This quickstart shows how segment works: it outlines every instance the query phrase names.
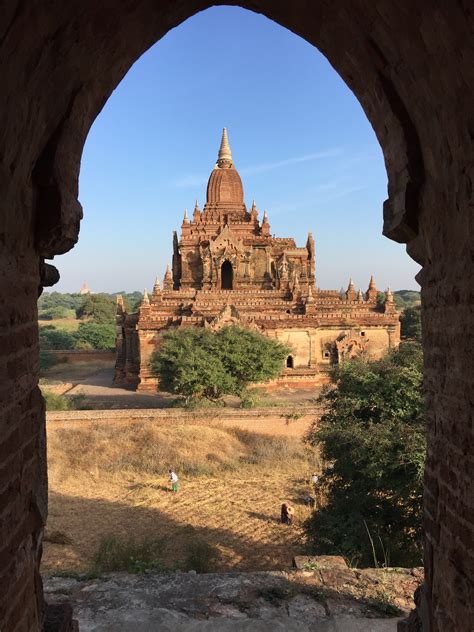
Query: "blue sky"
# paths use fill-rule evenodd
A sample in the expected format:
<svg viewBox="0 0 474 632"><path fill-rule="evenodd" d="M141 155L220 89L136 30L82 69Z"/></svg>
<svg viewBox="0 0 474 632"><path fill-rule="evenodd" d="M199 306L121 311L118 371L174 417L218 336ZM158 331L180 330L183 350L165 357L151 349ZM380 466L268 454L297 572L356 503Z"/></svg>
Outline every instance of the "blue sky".
<svg viewBox="0 0 474 632"><path fill-rule="evenodd" d="M93 291L130 291L152 286L156 274L162 277L172 250L172 231L180 227L185 207L191 212L196 198L203 207L207 180L216 160L222 127L227 126L234 162L242 178L246 203L250 206L254 197L261 215L267 208L272 234L295 237L299 245L305 245L308 229L314 233L317 255L317 285L327 289L340 289L352 275L356 287L366 288L372 272L380 289L418 289L414 276L420 268L406 254L403 246L382 237L382 204L387 195L387 179L381 150L373 131L357 100L319 51L294 34L263 17L238 8L220 7L201 12L169 33L138 60L109 99L90 131L83 153L80 180L80 198L84 211L79 242L73 251L54 260L62 276L57 291L77 291L85 279Z"/></svg>

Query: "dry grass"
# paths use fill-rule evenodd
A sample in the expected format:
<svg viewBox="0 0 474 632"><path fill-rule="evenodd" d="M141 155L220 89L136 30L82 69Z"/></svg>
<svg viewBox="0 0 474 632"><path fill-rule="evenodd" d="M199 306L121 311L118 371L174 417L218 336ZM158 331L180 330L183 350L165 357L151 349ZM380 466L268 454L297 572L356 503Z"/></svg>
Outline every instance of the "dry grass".
<svg viewBox="0 0 474 632"><path fill-rule="evenodd" d="M78 320L75 318L64 318L62 319L38 320L38 325L40 326L53 325L56 329L64 331L73 332L78 330L79 325L82 321Z"/></svg>
<svg viewBox="0 0 474 632"><path fill-rule="evenodd" d="M91 423L88 427L57 429L50 436L50 453L55 456L50 461L50 469L62 469L62 475L100 470L104 472L123 474L127 473L165 476L170 466L186 477L205 476L226 476L237 473L241 478L246 472L252 476L266 472L272 473L275 469L296 475L312 469L318 464L317 454L298 438L266 435L223 425L206 426L201 424L173 423L166 425L154 425L148 422L138 422L130 425L123 425Z"/></svg>
<svg viewBox="0 0 474 632"><path fill-rule="evenodd" d="M289 567L293 555L304 552L304 542L301 524L310 511L302 502L308 487L309 473L318 466L318 456L295 437L270 436L221 425L196 425L181 423L162 425L140 422L126 425L105 424L49 429L50 511L48 529L69 533L73 543L67 547L46 543L43 570L88 571L93 567L95 557L105 538L118 538L125 542L132 536L137 541L159 541L163 543L161 561L164 566L189 566L189 542L197 541L218 548L213 567L220 569L271 569ZM296 505L296 522L291 528L279 523L279 504L288 499ZM180 491L175 495L168 490L167 471L169 466L175 468L180 477Z"/></svg>

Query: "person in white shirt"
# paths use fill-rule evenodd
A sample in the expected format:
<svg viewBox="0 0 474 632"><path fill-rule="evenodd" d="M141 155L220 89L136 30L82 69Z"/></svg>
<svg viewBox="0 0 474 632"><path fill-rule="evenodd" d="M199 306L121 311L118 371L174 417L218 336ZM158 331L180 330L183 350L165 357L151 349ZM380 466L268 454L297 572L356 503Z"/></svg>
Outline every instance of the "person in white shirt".
<svg viewBox="0 0 474 632"><path fill-rule="evenodd" d="M313 473L311 477L311 482L315 493L317 493L318 482L319 478L317 474L315 473Z"/></svg>
<svg viewBox="0 0 474 632"><path fill-rule="evenodd" d="M179 487L178 484L178 479L179 481L177 474L171 469L169 469L169 480L171 484L171 489L173 492L177 492Z"/></svg>

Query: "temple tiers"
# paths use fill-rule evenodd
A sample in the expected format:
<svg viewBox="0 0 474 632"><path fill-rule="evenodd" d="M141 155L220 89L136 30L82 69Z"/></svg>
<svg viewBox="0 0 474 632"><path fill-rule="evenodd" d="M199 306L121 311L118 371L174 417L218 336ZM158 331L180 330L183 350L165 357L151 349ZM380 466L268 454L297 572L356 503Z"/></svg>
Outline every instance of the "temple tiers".
<svg viewBox="0 0 474 632"><path fill-rule="evenodd" d="M180 235L174 232L172 268L167 268L162 289L157 279L150 297L146 292L138 312L127 315L122 300L117 303L117 352L115 384L134 384L140 390L154 390L157 386L157 378L151 375L149 364L151 356L159 347L162 334L171 327L186 326L218 328L230 323L252 328L286 343L291 349L279 382L305 386L322 381L331 365L363 353L370 357L380 357L388 349L399 345L399 315L394 306L392 293L388 290L386 306L379 305L376 284L372 275L366 294L356 291L351 279L345 294L335 290L321 290L316 285L315 260L315 242L310 231L305 247L298 247L293 238L271 237L267 212L263 213L261 222L255 200L249 212L245 204L242 182L233 162L226 129L224 128L216 163L208 181L206 202L201 212L197 200L191 218L185 210Z"/></svg>

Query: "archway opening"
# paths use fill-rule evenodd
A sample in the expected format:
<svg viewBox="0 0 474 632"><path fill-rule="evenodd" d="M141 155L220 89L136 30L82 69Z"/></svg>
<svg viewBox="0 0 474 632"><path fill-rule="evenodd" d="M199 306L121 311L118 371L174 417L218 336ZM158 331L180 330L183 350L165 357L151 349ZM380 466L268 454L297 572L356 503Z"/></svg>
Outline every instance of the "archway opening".
<svg viewBox="0 0 474 632"><path fill-rule="evenodd" d="M221 267L221 289L226 290L233 290L233 269L232 265L229 261L225 261Z"/></svg>
<svg viewBox="0 0 474 632"><path fill-rule="evenodd" d="M289 355L286 360L286 367L292 369L294 368L294 360L292 355Z"/></svg>

